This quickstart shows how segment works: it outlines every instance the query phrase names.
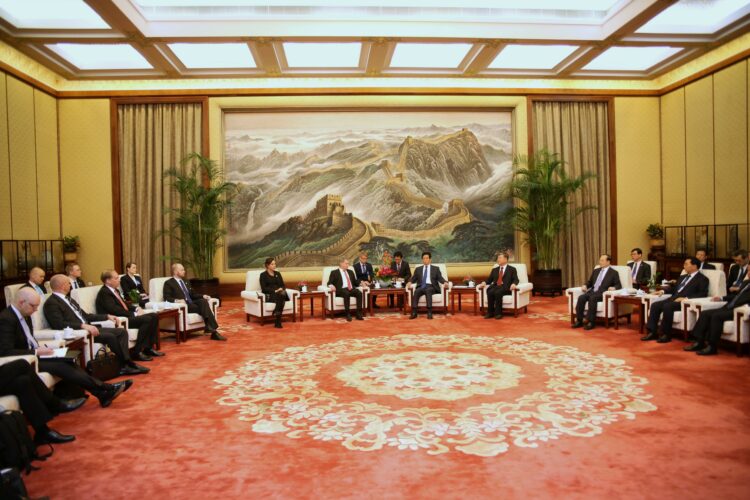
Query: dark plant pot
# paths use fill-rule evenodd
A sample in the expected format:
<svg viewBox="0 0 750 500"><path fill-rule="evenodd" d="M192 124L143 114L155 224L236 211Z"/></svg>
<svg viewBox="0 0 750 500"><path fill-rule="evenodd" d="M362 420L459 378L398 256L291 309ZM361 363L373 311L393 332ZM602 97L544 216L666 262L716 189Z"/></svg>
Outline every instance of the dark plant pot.
<svg viewBox="0 0 750 500"><path fill-rule="evenodd" d="M194 278L189 281L194 291L201 294L208 295L212 297L220 299L219 294L219 278L212 278L204 280Z"/></svg>
<svg viewBox="0 0 750 500"><path fill-rule="evenodd" d="M554 269L550 270L537 270L534 272L532 281L534 285L533 291L533 295L538 294L550 294L554 297L557 294L562 295L562 271L559 269Z"/></svg>

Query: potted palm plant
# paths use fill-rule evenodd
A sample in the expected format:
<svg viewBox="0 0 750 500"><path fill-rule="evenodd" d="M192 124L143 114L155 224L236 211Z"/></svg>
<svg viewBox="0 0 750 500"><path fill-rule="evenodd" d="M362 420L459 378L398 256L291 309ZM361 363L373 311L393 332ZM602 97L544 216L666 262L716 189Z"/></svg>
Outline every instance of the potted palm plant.
<svg viewBox="0 0 750 500"><path fill-rule="evenodd" d="M665 243L664 238L664 229L662 225L658 223L652 223L647 226L646 231L650 239L650 244L652 248L664 247Z"/></svg>
<svg viewBox="0 0 750 500"><path fill-rule="evenodd" d="M178 259L188 268L192 270L195 277L190 281L196 290L215 296L218 290L218 280L213 274L215 254L221 246L226 232L222 224L222 218L237 191L236 184L224 181L221 170L215 161L194 152L183 159L183 169L173 168L165 172L165 177L171 180L172 187L178 194L181 201L180 207L169 207L164 210L172 216L172 226L161 233L172 235L179 243L182 255L169 257L173 259Z"/></svg>
<svg viewBox="0 0 750 500"><path fill-rule="evenodd" d="M591 206L571 208L571 198L573 194L584 188L587 181L597 176L593 173L586 172L577 177L569 177L564 168L564 162L555 154L543 149L537 152L530 158L523 156L514 158L514 175L509 187L511 195L516 201L511 213L515 228L526 235L524 243L530 245L534 252L533 257L537 264L533 274L534 292L555 294L562 293L562 276L560 265L564 230L570 227L579 214L595 207Z"/></svg>

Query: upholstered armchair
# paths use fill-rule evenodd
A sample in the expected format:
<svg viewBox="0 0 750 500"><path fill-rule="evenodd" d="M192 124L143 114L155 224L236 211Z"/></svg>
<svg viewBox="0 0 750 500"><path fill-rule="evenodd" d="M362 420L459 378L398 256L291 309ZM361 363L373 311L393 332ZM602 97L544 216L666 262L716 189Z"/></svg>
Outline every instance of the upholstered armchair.
<svg viewBox="0 0 750 500"><path fill-rule="evenodd" d="M439 292L432 295L432 306L433 312L441 312L448 313L449 299L450 291L452 287L452 283L448 279L447 269L445 264L438 264L432 263L431 266L435 266L439 268L442 276L447 281L444 283L439 285ZM421 296L418 304L413 304L413 294L416 284L408 283L406 291L407 303L410 310L414 310L414 307L426 307L426 296Z"/></svg>
<svg viewBox="0 0 750 500"><path fill-rule="evenodd" d="M337 312L341 312L345 311L344 303L344 299L337 295L335 291L331 291L327 284L332 271L338 269L338 266L328 266L323 268L321 278L321 283L319 290L324 291L326 295L325 304L326 302L326 312L333 318ZM361 286L357 287L362 293L362 314L366 316L369 302L369 288ZM356 307L355 300L353 297L350 304L350 310L354 311Z"/></svg>
<svg viewBox="0 0 750 500"><path fill-rule="evenodd" d="M174 332L178 339L181 333L187 341L187 334L193 332L202 332L205 328L205 324L200 314L194 313L189 313L187 304L183 304L169 303L164 301L163 292L164 283L172 277L160 277L149 280L149 301L146 305L146 309L156 310L176 307L181 311L178 319L179 327L179 331L175 331L175 322L170 318L165 318L160 320L159 327L160 331ZM217 298L210 298L208 301L214 315L217 316L219 301Z"/></svg>
<svg viewBox="0 0 750 500"><path fill-rule="evenodd" d="M14 284L8 285L4 287L4 291L6 306L10 306L14 300L16 292L25 284L23 283Z"/></svg>
<svg viewBox="0 0 750 500"><path fill-rule="evenodd" d="M515 290L512 291L511 295L504 295L502 304L503 310L509 310L513 312L515 318L521 310L527 314L527 309L532 294L533 284L529 282L526 264L514 263L508 265L515 268L518 276L519 282ZM481 311L484 311L488 304L487 293L487 285L483 283L476 286ZM495 264L493 269L499 265Z"/></svg>
<svg viewBox="0 0 750 500"><path fill-rule="evenodd" d="M612 302L617 291L605 291L603 295L603 300L597 303L597 307L596 318L604 321L606 328L609 328L610 321L615 320L614 313L614 308ZM581 286L566 289L565 293L568 298L568 304L571 321L571 324L576 323L575 310L578 297L584 293ZM611 266L619 275L620 282L623 288L632 288L632 278L629 266L621 266ZM632 312L630 306L619 307L618 318L625 317L629 318ZM585 309L588 310L588 304ZM594 269L599 268L597 265Z"/></svg>
<svg viewBox="0 0 750 500"><path fill-rule="evenodd" d="M246 272L246 288L240 293L244 303L244 308L246 316L246 321L249 322L251 316L261 319L260 320L262 326L266 318L271 318L276 305L275 303L267 301L265 295L261 290L259 278L263 270L252 270ZM299 296L299 291L287 288L286 292L289 299L284 305L282 316L287 316L291 315L292 321L296 321L297 304Z"/></svg>

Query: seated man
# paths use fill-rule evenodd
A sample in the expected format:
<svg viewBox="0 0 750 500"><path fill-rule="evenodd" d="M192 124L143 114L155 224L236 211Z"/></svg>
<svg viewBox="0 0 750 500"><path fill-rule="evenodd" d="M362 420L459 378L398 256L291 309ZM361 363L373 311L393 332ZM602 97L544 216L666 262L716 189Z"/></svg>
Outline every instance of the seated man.
<svg viewBox="0 0 750 500"><path fill-rule="evenodd" d="M656 340L660 343L670 342L674 313L681 308L681 302L687 299L702 297L707 297L709 285L709 279L698 271L698 267L701 263L697 257L686 259L683 266L686 273L682 275L676 284L667 287L672 296L664 300L652 303L649 314L647 325L648 334L640 339L644 341ZM662 335L657 337L657 332L660 316L661 318ZM658 290L655 295L660 296L664 294L665 290Z"/></svg>
<svg viewBox="0 0 750 500"><path fill-rule="evenodd" d="M136 364L132 361L129 351L127 331L123 328L107 328L94 326L91 322L108 320L116 322L117 318L111 315L104 315L90 314L83 310L77 302L69 296L71 283L66 276L59 274L53 276L50 281L50 285L53 292L45 302L43 309L46 318L51 328L61 330L67 327L86 330L97 342L108 346L117 357L121 365L120 375L129 375L145 373L151 370ZM141 360L147 360L142 357L137 358Z"/></svg>
<svg viewBox="0 0 750 500"><path fill-rule="evenodd" d="M43 286L44 282L45 275L45 271L39 267L33 267L29 273L29 279L20 289L29 288L34 290L42 297L46 296L46 291Z"/></svg>
<svg viewBox="0 0 750 500"><path fill-rule="evenodd" d="M740 249L732 253L732 255L735 265L731 267L727 280L729 296L735 294L739 291L743 281L747 275L749 259L748 258L748 251Z"/></svg>
<svg viewBox="0 0 750 500"><path fill-rule="evenodd" d="M415 319L418 314L418 307L419 301L422 295L426 296L427 316L428 319L432 319L432 301L433 295L440 292L439 284L445 283L446 280L442 277L440 270L437 266L431 265L431 252L423 252L422 257L423 265L416 268L414 274L411 279L411 285L414 290L412 298L412 310L410 319Z"/></svg>
<svg viewBox="0 0 750 500"><path fill-rule="evenodd" d="M134 262L127 262L125 270L126 272L121 279L120 285L124 295L128 298L130 298L132 290L136 290L139 295L139 299L138 303L142 308L149 300L149 296L146 292L143 285L143 281L141 277L137 272L137 264Z"/></svg>
<svg viewBox="0 0 750 500"><path fill-rule="evenodd" d="M69 279L71 283L71 289L75 289L82 288L86 286L84 282L81 278L82 271L79 265L73 262L66 265L65 268L66 274Z"/></svg>
<svg viewBox="0 0 750 500"><path fill-rule="evenodd" d="M724 322L734 320L734 308L750 303L750 276L745 275L738 291L724 297L713 297L712 301L728 301L722 307L702 311L691 333L694 343L684 348L685 351L694 351L699 355L714 355L718 353L718 344L723 332Z"/></svg>
<svg viewBox="0 0 750 500"><path fill-rule="evenodd" d="M374 281L375 276L373 266L368 262L368 254L363 251L359 253L359 259L357 263L352 266L357 280L363 285L368 286ZM372 306L375 308L379 308L375 301ZM377 300L374 295L370 300Z"/></svg>
<svg viewBox="0 0 750 500"><path fill-rule="evenodd" d="M647 285L651 278L651 266L642 260L643 255L641 248L634 248L631 252L631 256L632 262L627 264L631 269L631 273L633 280L633 287L638 288Z"/></svg>
<svg viewBox="0 0 750 500"><path fill-rule="evenodd" d="M579 328L584 326L584 313L586 313L587 325L583 328L586 330L591 330L595 328L595 322L598 302L602 302L604 292L610 290L614 290L622 288L618 272L611 268L611 256L607 254L602 254L599 258L599 267L593 271L586 285L582 286L583 293L578 297L576 305L576 321L572 328Z"/></svg>
<svg viewBox="0 0 750 500"><path fill-rule="evenodd" d="M141 359L145 354L145 357L158 357L165 355L161 352L157 351L152 347L158 342L159 328L159 319L157 314L153 313L143 314L143 310L138 306L128 306L119 293L120 277L115 270L107 270L102 273L101 278L103 285L97 294L96 301L96 306L98 313L128 318L129 327L138 328L138 336L132 353L136 359Z"/></svg>
<svg viewBox="0 0 750 500"><path fill-rule="evenodd" d="M705 249L700 249L696 251L696 257L699 261L698 270L715 270L715 266L707 262L707 253Z"/></svg>
<svg viewBox="0 0 750 500"><path fill-rule="evenodd" d="M510 295L517 285L519 281L516 269L508 264L508 253L504 251L498 253L497 258L497 262L498 266L493 268L488 278L483 285L487 287L487 296L488 300L487 313L484 319L502 319L502 304L503 296Z"/></svg>
<svg viewBox="0 0 750 500"><path fill-rule="evenodd" d="M173 277L164 283L163 296L165 301L179 303L186 303L190 313L197 313L203 318L205 325L204 329L206 333L211 333L211 340L226 341L227 339L218 332L218 324L208 301L211 297L207 295L203 295L193 292L189 284L184 280L186 273L184 266L180 263L176 263L171 266Z"/></svg>
<svg viewBox="0 0 750 500"><path fill-rule="evenodd" d="M0 356L30 355L45 356L53 354L53 349L40 346L33 335L33 327L29 318L38 308L41 300L37 293L29 289L21 289L17 294L13 304L0 313ZM91 376L78 366L61 360L37 358L37 366L40 372L47 372L55 376L72 383L86 390L98 398L101 406L106 407L110 406L113 400L132 385L132 379L112 384L105 383L98 379ZM69 280L63 275L56 275L69 286Z"/></svg>
<svg viewBox="0 0 750 500"><path fill-rule="evenodd" d="M352 296L356 301L356 320L363 320L362 309L363 305L362 292L358 289L360 282L356 277L353 271L349 267L348 259L342 259L339 264L339 268L331 271L327 284L330 290L343 298L347 321L352 321L352 317L350 313L350 302Z"/></svg>
<svg viewBox="0 0 750 500"><path fill-rule="evenodd" d="M395 273L395 279L407 284L411 277L411 273L409 263L403 260L403 256L402 252L398 251L394 253L393 261L390 266L392 271ZM398 307L403 308L403 296L398 296Z"/></svg>
<svg viewBox="0 0 750 500"><path fill-rule="evenodd" d="M18 399L20 407L35 432L34 440L35 444L56 443L65 443L75 440L75 436L61 434L46 425L57 414L75 410L85 403L86 398L79 398L71 400L62 400L56 397L46 386L38 376L31 364L22 358L0 365L0 396L13 395Z"/></svg>

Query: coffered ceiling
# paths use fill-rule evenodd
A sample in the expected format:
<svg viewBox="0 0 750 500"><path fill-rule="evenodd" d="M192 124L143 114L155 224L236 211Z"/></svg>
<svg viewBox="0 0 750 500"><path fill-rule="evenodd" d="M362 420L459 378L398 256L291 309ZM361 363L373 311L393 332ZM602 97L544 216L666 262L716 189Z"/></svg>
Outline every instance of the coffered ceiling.
<svg viewBox="0 0 750 500"><path fill-rule="evenodd" d="M652 79L749 31L750 2L738 0L581 0L567 1L545 0L178 0L0 0L0 39L67 79L159 78L390 77Z"/></svg>

